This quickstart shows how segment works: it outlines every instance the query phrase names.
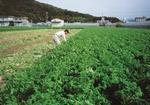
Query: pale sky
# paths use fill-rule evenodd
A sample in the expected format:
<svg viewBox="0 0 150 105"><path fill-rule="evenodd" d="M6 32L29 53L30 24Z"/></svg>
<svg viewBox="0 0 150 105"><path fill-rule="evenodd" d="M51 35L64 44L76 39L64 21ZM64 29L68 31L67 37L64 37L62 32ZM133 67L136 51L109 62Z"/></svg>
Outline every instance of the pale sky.
<svg viewBox="0 0 150 105"><path fill-rule="evenodd" d="M150 17L150 0L37 0L37 1L50 4L58 7L64 9L66 9L74 11L78 11L78 12L90 14L96 16L103 16L101 15L108 16L114 16L120 18L133 18L137 16L143 16Z"/></svg>

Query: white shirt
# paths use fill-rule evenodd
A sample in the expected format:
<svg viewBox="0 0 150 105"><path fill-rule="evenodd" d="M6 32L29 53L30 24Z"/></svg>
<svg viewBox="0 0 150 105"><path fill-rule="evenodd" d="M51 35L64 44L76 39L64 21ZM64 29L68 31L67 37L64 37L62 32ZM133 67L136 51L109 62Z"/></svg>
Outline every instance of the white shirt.
<svg viewBox="0 0 150 105"><path fill-rule="evenodd" d="M56 32L55 35L55 37L62 38L64 38L65 42L66 40L66 36L64 31L59 31L61 32Z"/></svg>

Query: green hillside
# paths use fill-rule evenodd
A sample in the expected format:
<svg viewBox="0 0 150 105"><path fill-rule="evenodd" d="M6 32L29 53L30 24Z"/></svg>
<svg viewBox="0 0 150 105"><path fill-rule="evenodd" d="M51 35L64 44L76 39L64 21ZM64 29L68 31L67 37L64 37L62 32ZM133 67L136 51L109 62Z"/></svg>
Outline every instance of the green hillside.
<svg viewBox="0 0 150 105"><path fill-rule="evenodd" d="M29 17L29 20L32 20L34 22L38 22L45 21L46 19L46 12L48 12L48 20L50 20L57 17L58 18L64 19L67 22L96 22L97 18L97 17L92 16L92 15L80 13L67 10L62 9L57 7L52 6L52 5L41 3L37 1L33 0L0 0L0 16L25 16ZM115 18L110 18L108 19L114 22L119 21L119 19Z"/></svg>

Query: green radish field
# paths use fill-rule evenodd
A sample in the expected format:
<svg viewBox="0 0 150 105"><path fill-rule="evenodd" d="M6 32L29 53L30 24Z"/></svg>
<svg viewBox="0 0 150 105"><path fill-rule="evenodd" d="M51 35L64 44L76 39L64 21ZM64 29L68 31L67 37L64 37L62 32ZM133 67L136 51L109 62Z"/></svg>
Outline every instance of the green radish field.
<svg viewBox="0 0 150 105"><path fill-rule="evenodd" d="M55 46L52 41L52 37L54 33L64 29L33 29L35 30L31 29L33 28L24 30L26 28L20 28L20 30L15 30L18 29L14 27L7 28L7 27L3 29L9 29L6 31L4 31L0 29L1 30L0 33L0 76L4 74L11 74L11 73L16 71L17 70L26 69L24 68L29 68L34 65L35 62L44 55L48 52L52 52L53 48L55 48ZM73 35L74 35L80 31L80 29L70 29L71 35L70 33L69 37Z"/></svg>
<svg viewBox="0 0 150 105"><path fill-rule="evenodd" d="M149 105L150 103L150 30L119 28L108 28L92 27L88 27L78 31L79 32L75 35L68 38L67 42L55 47L52 51L44 54L31 66L26 68L21 68L21 70L15 70L15 72L8 73L5 77L4 82L4 86L1 87L0 94L0 104L3 105ZM4 72L4 69L0 70Z"/></svg>

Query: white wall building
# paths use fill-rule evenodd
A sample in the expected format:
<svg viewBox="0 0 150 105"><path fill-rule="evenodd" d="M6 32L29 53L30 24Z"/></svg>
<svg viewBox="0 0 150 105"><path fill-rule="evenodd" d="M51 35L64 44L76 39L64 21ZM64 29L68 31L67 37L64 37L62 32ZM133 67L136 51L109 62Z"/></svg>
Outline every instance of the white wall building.
<svg viewBox="0 0 150 105"><path fill-rule="evenodd" d="M146 17L142 16L144 17L136 17L135 20L137 22L145 22L146 21Z"/></svg>
<svg viewBox="0 0 150 105"><path fill-rule="evenodd" d="M51 20L51 26L54 27L60 27L64 26L64 20L58 19L55 19Z"/></svg>
<svg viewBox="0 0 150 105"><path fill-rule="evenodd" d="M0 16L0 26L31 26L31 25L28 20L28 17L21 17L7 16Z"/></svg>

